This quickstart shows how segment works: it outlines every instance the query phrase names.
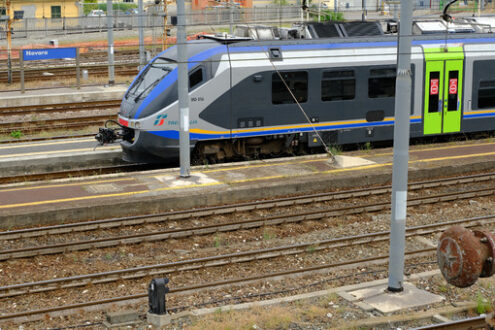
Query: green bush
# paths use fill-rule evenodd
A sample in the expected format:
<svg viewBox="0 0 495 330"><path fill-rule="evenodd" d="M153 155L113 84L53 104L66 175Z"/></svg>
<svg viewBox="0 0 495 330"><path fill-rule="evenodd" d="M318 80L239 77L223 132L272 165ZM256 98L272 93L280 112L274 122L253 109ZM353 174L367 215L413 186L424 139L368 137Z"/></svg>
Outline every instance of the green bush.
<svg viewBox="0 0 495 330"><path fill-rule="evenodd" d="M344 17L343 13L339 12L335 12L330 10L321 10L320 15L320 20L321 22L330 21L335 21L340 22L344 21ZM311 15L316 21L319 15L311 13Z"/></svg>
<svg viewBox="0 0 495 330"><path fill-rule="evenodd" d="M84 15L90 14L89 13L93 10L99 9L98 8L97 0L84 0L83 3L83 9Z"/></svg>
<svg viewBox="0 0 495 330"><path fill-rule="evenodd" d="M128 9L137 8L137 5L132 3L113 3L112 5L112 9L115 10L127 11ZM100 9L106 12L107 12L107 7L106 3L99 3L97 9Z"/></svg>
<svg viewBox="0 0 495 330"><path fill-rule="evenodd" d="M20 139L23 135L23 133L21 131L17 130L16 131L12 131L10 134L11 137L15 139Z"/></svg>

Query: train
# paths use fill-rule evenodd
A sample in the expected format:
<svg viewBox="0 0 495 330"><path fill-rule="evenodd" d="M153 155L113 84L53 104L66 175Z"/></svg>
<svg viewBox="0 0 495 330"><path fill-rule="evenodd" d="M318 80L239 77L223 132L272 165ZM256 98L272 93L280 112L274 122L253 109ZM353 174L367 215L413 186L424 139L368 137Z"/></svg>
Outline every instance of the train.
<svg viewBox="0 0 495 330"><path fill-rule="evenodd" d="M289 38L278 37L270 40L259 40L208 38L188 41L187 50L189 77L189 116L190 148L192 159L210 163L240 157L244 159L279 154L304 154L326 145L339 145L393 140L396 72L397 68L397 36L387 34L347 36L342 37L304 38L290 31L286 34ZM413 36L411 60L412 87L410 116L411 138L494 130L495 124L495 36L491 33L433 33ZM155 163L179 160L179 115L177 83L178 76L177 47L172 47L158 55L139 73L125 94L118 115L118 122L123 131L121 144L125 161ZM312 27L313 31L322 31L322 24Z"/></svg>

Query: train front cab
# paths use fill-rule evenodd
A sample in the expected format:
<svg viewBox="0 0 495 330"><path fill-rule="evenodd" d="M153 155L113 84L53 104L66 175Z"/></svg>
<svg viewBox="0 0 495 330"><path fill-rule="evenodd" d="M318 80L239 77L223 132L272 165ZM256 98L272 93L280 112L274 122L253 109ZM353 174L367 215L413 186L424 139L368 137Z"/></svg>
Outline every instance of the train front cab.
<svg viewBox="0 0 495 330"><path fill-rule="evenodd" d="M423 131L424 135L435 135L447 133L456 133L461 131L463 84L464 52L463 47L449 47L446 49L442 47L438 48L424 48L425 64L425 79L423 121Z"/></svg>

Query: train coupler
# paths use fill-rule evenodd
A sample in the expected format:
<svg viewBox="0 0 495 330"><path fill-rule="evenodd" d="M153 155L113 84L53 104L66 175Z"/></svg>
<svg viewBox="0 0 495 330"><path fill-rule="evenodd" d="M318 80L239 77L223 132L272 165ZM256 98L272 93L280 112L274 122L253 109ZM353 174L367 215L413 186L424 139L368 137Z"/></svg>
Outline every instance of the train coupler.
<svg viewBox="0 0 495 330"><path fill-rule="evenodd" d="M102 145L117 142L117 140L125 140L130 141L133 139L134 133L131 129L121 125L115 121L110 120L105 123L105 127L99 128L99 132L95 136L95 138L101 146ZM119 127L114 128L108 127L109 122L115 124Z"/></svg>
<svg viewBox="0 0 495 330"><path fill-rule="evenodd" d="M95 138L101 146L102 145L112 143L113 143L118 139L118 135L116 134L115 129L109 128L99 128L99 132L95 135Z"/></svg>

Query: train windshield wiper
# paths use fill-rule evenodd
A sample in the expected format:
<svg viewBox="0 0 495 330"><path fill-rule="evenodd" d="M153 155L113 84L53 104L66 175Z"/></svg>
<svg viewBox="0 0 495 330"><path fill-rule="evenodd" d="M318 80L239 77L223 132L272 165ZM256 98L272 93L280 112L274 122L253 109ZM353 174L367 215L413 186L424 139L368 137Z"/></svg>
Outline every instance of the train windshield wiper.
<svg viewBox="0 0 495 330"><path fill-rule="evenodd" d="M158 78L151 84L146 87L135 99L135 103L137 103L140 98L147 92L151 90L153 87L157 85L160 80L161 82L161 78Z"/></svg>

